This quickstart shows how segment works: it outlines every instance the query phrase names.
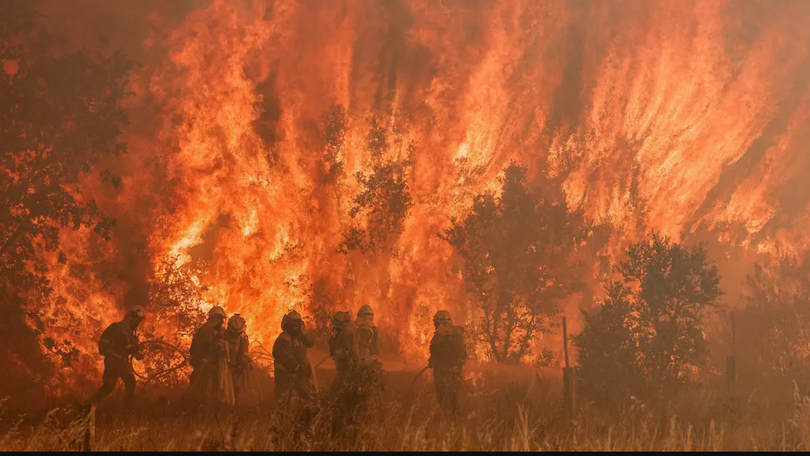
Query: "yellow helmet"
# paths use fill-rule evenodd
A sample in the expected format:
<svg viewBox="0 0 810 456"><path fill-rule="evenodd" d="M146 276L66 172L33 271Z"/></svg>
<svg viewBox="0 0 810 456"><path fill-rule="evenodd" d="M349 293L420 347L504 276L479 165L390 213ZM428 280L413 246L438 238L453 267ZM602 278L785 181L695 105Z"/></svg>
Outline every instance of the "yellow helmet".
<svg viewBox="0 0 810 456"><path fill-rule="evenodd" d="M281 325L282 330L286 330L293 324L302 324L303 320L301 316L297 311L293 310L283 316L282 320Z"/></svg>
<svg viewBox="0 0 810 456"><path fill-rule="evenodd" d="M146 313L145 315L145 310L140 306L133 306L128 312L128 316L132 318L135 318L141 320L145 319Z"/></svg>
<svg viewBox="0 0 810 456"><path fill-rule="evenodd" d="M358 311L357 315L358 317L363 316L374 316L374 314L373 310L368 304L361 306L361 307Z"/></svg>
<svg viewBox="0 0 810 456"><path fill-rule="evenodd" d="M214 316L220 316L223 318L227 318L227 315L224 309L220 306L214 306L209 310L208 314L209 318L210 318Z"/></svg>
<svg viewBox="0 0 810 456"><path fill-rule="evenodd" d="M452 326L452 321L451 316L449 312L445 310L440 310L433 316L434 325L437 326L444 324L451 324Z"/></svg>
<svg viewBox="0 0 810 456"><path fill-rule="evenodd" d="M347 324L351 322L351 318L349 312L339 311L333 315L332 320L332 324L333 328L344 328Z"/></svg>
<svg viewBox="0 0 810 456"><path fill-rule="evenodd" d="M245 319L238 313L234 313L228 321L228 329L234 332L240 332L244 331L246 324Z"/></svg>

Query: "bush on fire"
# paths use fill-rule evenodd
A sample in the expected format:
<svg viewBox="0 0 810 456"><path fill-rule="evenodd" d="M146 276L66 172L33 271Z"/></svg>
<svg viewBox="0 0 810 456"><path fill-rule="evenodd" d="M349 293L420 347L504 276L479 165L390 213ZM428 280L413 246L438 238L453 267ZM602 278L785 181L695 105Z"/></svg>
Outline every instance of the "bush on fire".
<svg viewBox="0 0 810 456"><path fill-rule="evenodd" d="M47 331L52 323L31 305L54 297L47 276L49 264L42 258L51 253L61 264L69 261L61 248L60 233L65 229L92 228L100 238L108 240L114 221L101 212L94 202L81 196L81 182L104 158L124 153L127 145L119 140L121 129L128 119L119 102L126 96L126 74L133 63L118 53L96 54L83 50L57 55L52 52L52 37L35 26L38 15L35 2L18 0L0 2L0 139L0 278L0 312L0 366L21 366L8 374L0 386L0 397L18 395L22 390L29 394L41 382L28 382L28 378L48 371L52 360L68 367L77 359L78 351L69 340L56 340ZM120 185L120 179L103 170L99 176L113 187Z"/></svg>

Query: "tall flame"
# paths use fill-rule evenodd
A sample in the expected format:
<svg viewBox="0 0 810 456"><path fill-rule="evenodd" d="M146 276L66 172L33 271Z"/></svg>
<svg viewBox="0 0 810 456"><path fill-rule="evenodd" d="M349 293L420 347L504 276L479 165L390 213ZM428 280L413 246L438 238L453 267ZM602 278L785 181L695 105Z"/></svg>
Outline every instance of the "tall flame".
<svg viewBox="0 0 810 456"><path fill-rule="evenodd" d="M119 230L109 252L88 259L78 246L70 261L140 268L141 274L121 274L114 287L92 277L72 278L56 267L51 277L62 294L74 295L69 280L84 281L94 298L71 300L70 306L103 318L91 317L96 333L115 316L114 302L143 300L144 284L164 257L177 256L181 262L204 265L207 301L243 313L254 338L269 340L279 333L281 316L293 306L310 314L315 293L323 293L334 310L372 304L386 336L399 342L403 356L424 356L432 313L445 306L463 321L470 307L452 249L435 234L468 209L473 194L498 190L497 175L511 159L529 167L531 176L559 177L568 204L584 208L590 218L614 226L610 255L651 228L679 239L711 237L724 244L753 251L804 250L809 242L802 230L810 219L807 142L810 137L809 2L657 1L614 2L511 0L443 2L426 1L215 1L194 5L185 17L166 5L153 5L141 35L120 40L144 62L132 75L131 126L125 135L131 152L109 164L122 175L124 187L116 194L89 179L86 194L119 220ZM363 222L348 215L361 188L354 174L370 172L374 158L367 143L375 121L388 138L385 156L408 164L408 185L414 203L390 249L365 254L337 252L347 228ZM339 104L348 113L333 151L344 172L335 182L324 180L326 115ZM66 239L89 246L88 234L65 234Z"/></svg>

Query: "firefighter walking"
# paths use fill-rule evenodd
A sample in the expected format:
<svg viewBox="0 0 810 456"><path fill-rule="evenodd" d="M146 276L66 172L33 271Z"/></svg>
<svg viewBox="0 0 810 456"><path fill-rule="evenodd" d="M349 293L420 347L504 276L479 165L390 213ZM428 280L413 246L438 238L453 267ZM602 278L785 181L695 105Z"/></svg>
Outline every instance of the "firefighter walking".
<svg viewBox="0 0 810 456"><path fill-rule="evenodd" d="M138 327L145 318L145 310L140 306L135 306L129 310L123 319L108 326L102 334L98 345L100 354L104 357L104 370L102 378L102 385L99 389L90 399L90 404L95 405L109 395L113 390L119 378L123 381L127 403L131 403L134 398L136 381L130 363L129 357L131 356L138 360L142 359L142 355L138 349L139 340L136 331Z"/></svg>

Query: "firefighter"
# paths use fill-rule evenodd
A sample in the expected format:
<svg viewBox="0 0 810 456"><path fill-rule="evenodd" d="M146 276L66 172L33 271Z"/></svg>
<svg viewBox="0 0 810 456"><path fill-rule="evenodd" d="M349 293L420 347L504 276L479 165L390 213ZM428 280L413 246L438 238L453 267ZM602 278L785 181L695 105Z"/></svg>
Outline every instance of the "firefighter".
<svg viewBox="0 0 810 456"><path fill-rule="evenodd" d="M380 336L378 328L374 325L374 314L372 308L368 305L363 305L358 311L355 323L357 330L355 333L355 350L357 355L360 360L371 360L376 358L380 351Z"/></svg>
<svg viewBox="0 0 810 456"><path fill-rule="evenodd" d="M384 373L382 363L376 358L380 351L380 333L374 322L374 314L372 308L368 305L363 305L358 311L354 326L353 349L357 361L355 367L351 370L348 383L349 387L347 393L351 398L353 413L359 416L364 414L370 399L384 389Z"/></svg>
<svg viewBox="0 0 810 456"><path fill-rule="evenodd" d="M275 395L280 404L285 405L291 398L292 392L296 392L300 399L305 400L310 397L310 384L312 368L307 357L307 349L313 347L313 341L304 331L302 316L294 310L283 316L281 324L282 332L277 338L271 351L274 359L275 383Z"/></svg>
<svg viewBox="0 0 810 456"><path fill-rule="evenodd" d="M252 362L248 352L249 344L249 340L246 331L246 323L243 317L239 313L235 313L228 321L225 336L228 346L228 350L230 357L230 371L233 378L234 394L236 398L247 389L248 383L248 376L252 367Z"/></svg>
<svg viewBox="0 0 810 456"><path fill-rule="evenodd" d="M352 324L349 312L338 311L333 316L332 321L333 333L328 342L330 350L330 355L334 360L337 372L336 383L340 383L347 375L350 369L354 367L357 362L353 344L354 325Z"/></svg>
<svg viewBox="0 0 810 456"><path fill-rule="evenodd" d="M349 312L335 312L332 320L333 334L329 340L330 354L336 364L337 374L331 390L332 412L332 436L336 438L341 437L351 440L356 435L358 421L364 411L367 393L364 387L367 383L364 373L368 369L359 361L355 348L355 336L357 328L352 321Z"/></svg>
<svg viewBox="0 0 810 456"><path fill-rule="evenodd" d="M135 389L135 378L130 363L129 357L131 356L138 360L142 360L142 355L138 349L139 340L136 331L138 327L145 318L145 310L140 306L135 306L128 311L122 320L109 325L102 334L99 343L99 352L104 358L104 370L102 378L102 385L99 389L90 399L90 404L95 405L112 392L119 378L124 382L126 400L129 404L134 397Z"/></svg>
<svg viewBox="0 0 810 456"><path fill-rule="evenodd" d="M214 306L208 313L208 319L194 334L190 350L190 363L193 369L186 398L195 398L201 403L215 403L227 405L234 405L233 384L229 367L229 354L228 345L225 339L225 330L223 326L227 316L225 310L219 306Z"/></svg>
<svg viewBox="0 0 810 456"><path fill-rule="evenodd" d="M440 310L435 314L434 319L435 332L430 344L430 357L428 366L433 369L437 398L443 410L450 415L455 415L458 410L459 402L458 397L463 382L462 369L467 357L463 326L453 326L450 314L445 310Z"/></svg>

